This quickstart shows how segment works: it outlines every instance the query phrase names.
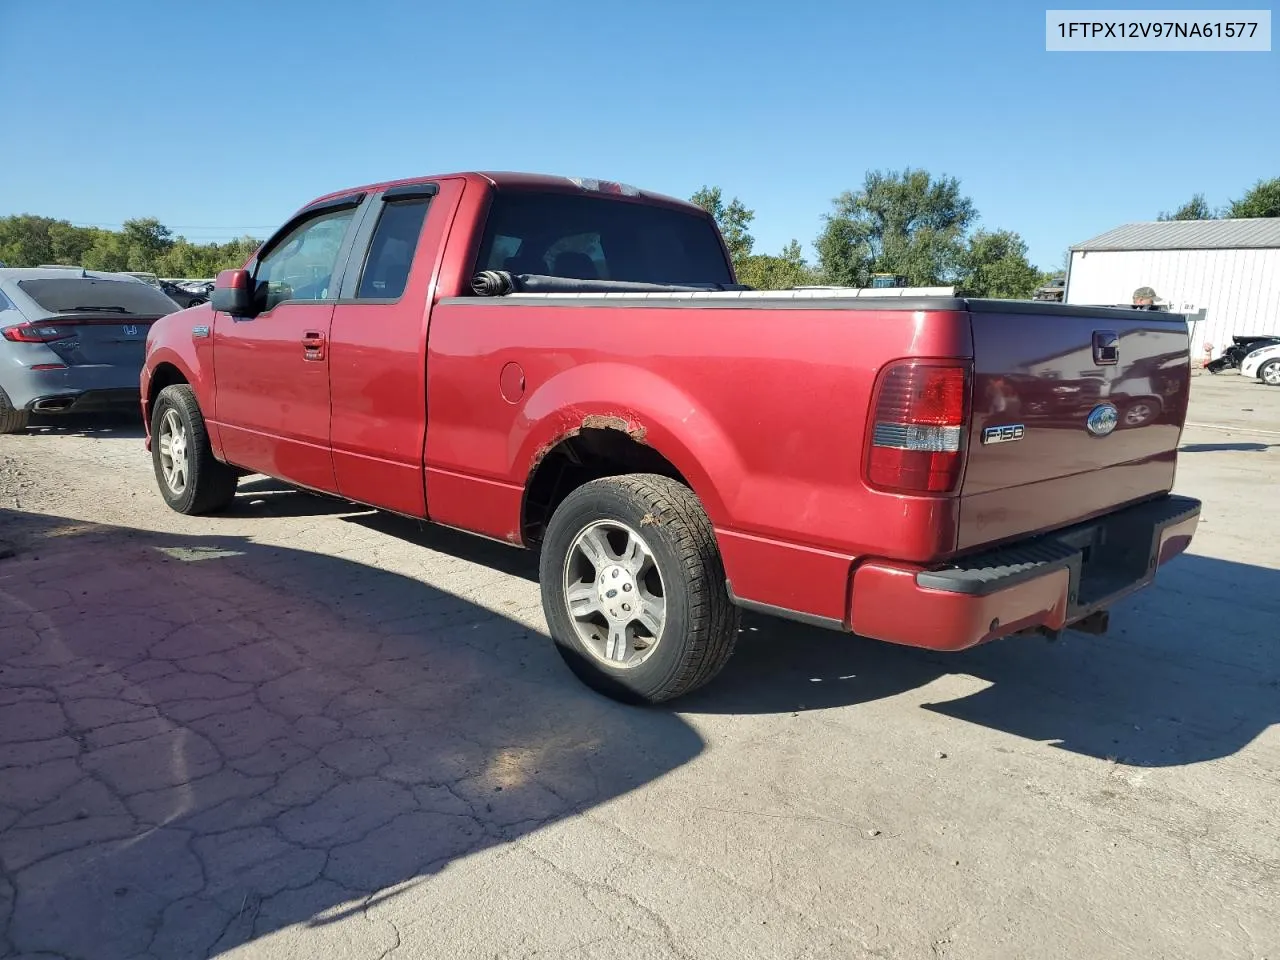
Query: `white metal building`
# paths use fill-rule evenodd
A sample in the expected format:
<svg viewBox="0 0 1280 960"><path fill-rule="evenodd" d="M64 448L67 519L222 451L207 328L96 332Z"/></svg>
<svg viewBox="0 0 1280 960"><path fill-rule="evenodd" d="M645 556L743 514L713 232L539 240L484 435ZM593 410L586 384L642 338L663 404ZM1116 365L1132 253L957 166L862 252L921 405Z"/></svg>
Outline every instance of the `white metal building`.
<svg viewBox="0 0 1280 960"><path fill-rule="evenodd" d="M1187 313L1192 322L1192 362L1205 359L1207 344L1216 358L1234 335L1280 333L1280 218L1131 223L1121 226L1072 247L1064 301L1073 304L1127 304L1136 288L1150 285L1172 311Z"/></svg>

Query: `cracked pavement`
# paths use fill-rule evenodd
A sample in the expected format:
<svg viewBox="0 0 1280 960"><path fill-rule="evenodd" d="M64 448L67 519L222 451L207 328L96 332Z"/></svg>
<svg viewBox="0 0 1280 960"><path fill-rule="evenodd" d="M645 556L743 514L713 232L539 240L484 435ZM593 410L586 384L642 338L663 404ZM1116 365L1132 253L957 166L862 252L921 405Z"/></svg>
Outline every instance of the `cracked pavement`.
<svg viewBox="0 0 1280 960"><path fill-rule="evenodd" d="M143 958L764 958L1280 958L1280 515L1272 500L1280 472L1280 393L1228 378L1195 378L1191 421L1185 434L1178 488L1207 501L1194 551L1117 609L1110 637L1006 641L949 657L749 617L737 657L714 686L665 710L623 708L589 693L568 674L545 637L531 555L251 478L226 516L182 518L162 506L135 424L79 419L0 439L0 535L15 551L0 560L0 957Z"/></svg>

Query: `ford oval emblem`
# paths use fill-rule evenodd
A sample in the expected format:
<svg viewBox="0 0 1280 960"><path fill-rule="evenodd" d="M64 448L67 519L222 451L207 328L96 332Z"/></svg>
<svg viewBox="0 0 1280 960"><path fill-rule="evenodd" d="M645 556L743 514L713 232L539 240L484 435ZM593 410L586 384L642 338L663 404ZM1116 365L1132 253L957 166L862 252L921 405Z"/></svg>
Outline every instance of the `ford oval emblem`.
<svg viewBox="0 0 1280 960"><path fill-rule="evenodd" d="M1103 403L1094 407L1090 412L1086 421L1086 427L1090 434L1099 437L1107 436L1115 430L1119 421L1118 411L1115 405L1108 403Z"/></svg>

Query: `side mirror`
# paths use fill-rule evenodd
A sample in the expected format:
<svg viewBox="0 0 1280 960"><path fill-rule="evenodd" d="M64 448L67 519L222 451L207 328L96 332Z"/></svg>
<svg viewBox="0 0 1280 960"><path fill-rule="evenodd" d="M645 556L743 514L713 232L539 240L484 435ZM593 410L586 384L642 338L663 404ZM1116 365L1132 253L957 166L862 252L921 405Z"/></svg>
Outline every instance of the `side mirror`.
<svg viewBox="0 0 1280 960"><path fill-rule="evenodd" d="M211 305L215 311L227 313L234 316L253 316L253 281L249 272L242 269L223 270L217 275L211 297Z"/></svg>

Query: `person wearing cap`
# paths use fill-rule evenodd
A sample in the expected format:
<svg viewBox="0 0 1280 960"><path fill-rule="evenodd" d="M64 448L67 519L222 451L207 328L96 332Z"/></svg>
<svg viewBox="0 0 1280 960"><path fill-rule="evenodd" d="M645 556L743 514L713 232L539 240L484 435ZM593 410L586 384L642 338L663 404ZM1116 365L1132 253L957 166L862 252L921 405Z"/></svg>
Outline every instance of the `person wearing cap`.
<svg viewBox="0 0 1280 960"><path fill-rule="evenodd" d="M1132 299L1132 306L1136 309L1155 309L1155 302L1159 299L1153 288L1149 286L1143 286L1138 288L1133 292Z"/></svg>

